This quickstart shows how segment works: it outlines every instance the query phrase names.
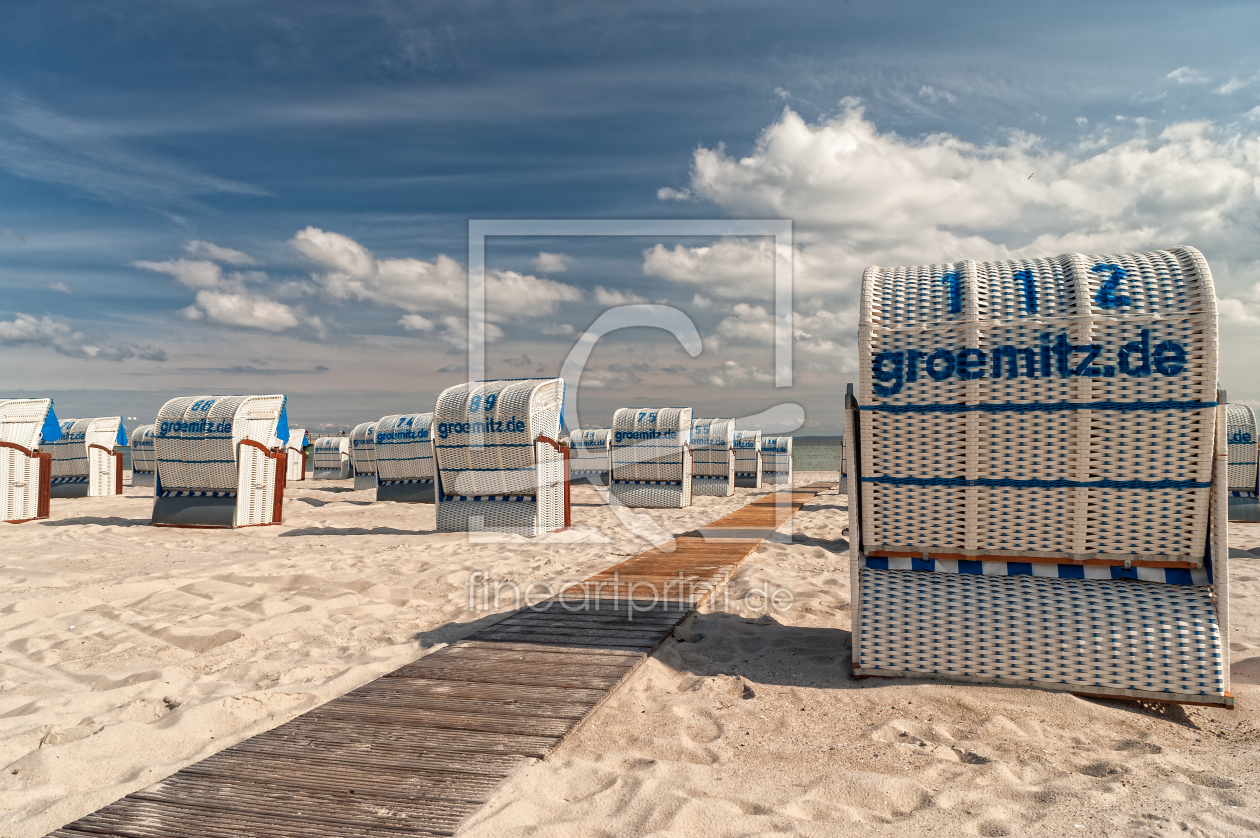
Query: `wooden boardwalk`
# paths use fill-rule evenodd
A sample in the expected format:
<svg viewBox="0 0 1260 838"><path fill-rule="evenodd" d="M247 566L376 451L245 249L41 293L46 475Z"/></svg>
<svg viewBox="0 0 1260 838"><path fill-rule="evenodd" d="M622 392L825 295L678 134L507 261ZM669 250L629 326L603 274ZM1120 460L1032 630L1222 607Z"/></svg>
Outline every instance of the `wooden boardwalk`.
<svg viewBox="0 0 1260 838"><path fill-rule="evenodd" d="M603 571L539 607L522 609L462 640L419 659L265 733L256 735L49 834L58 838L291 838L446 836L481 805L509 774L533 758L544 758L589 715L669 633L727 579L739 563L800 507L835 484L813 484L764 496L720 520Z"/></svg>

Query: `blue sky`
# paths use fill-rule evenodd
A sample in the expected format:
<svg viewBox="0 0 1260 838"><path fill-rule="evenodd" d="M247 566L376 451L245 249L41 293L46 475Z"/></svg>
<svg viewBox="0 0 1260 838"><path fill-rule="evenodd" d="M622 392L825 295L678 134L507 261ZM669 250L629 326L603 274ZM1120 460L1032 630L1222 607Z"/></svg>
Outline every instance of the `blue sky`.
<svg viewBox="0 0 1260 838"><path fill-rule="evenodd" d="M772 275L763 240L492 239L490 375L555 374L578 333L616 302L666 302L693 317L706 348L693 359L665 332L638 329L607 337L594 352L581 392L583 420L597 425L626 403L692 404L699 414L748 415L786 401L805 406L804 434L837 432L839 395L855 372L855 293L862 266L1197 245L1210 260L1222 301L1222 378L1233 399L1260 400L1254 357L1260 316L1256 184L1260 182L1260 61L1254 48L1260 13L1253 3L649 3L138 3L8 2L0 45L0 393L55 395L61 416L120 414L148 419L173 394L285 391L295 426L344 427L389 413L429 409L438 390L464 379L460 302L469 218L793 218L797 242L795 386L775 389L768 332Z"/></svg>

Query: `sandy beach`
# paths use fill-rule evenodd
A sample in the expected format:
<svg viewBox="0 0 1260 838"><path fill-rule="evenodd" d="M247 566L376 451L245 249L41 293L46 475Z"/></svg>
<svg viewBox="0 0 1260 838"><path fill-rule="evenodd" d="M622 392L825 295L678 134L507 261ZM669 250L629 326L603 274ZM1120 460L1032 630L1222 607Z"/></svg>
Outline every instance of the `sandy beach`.
<svg viewBox="0 0 1260 838"><path fill-rule="evenodd" d="M627 680L550 758L519 770L461 830L465 836L694 836L891 834L1214 836L1260 832L1260 525L1233 525L1233 711L1091 700L1049 692L892 679L854 680L849 673L849 587L845 496L823 494L745 562L728 586ZM647 542L624 529L592 488L575 488L572 533L543 543L470 543L465 536L433 533L433 507L376 503L344 482L303 482L288 487L284 525L233 531L156 529L146 525L152 498L138 488L119 498L54 502L51 520L0 529L0 837L38 836L255 733L266 730L494 620L496 611L469 605L469 577L558 584L587 576L646 548ZM650 513L664 530L680 532L723 516L763 492L739 490L733 499L699 498L691 509ZM767 607L765 594L791 592L788 608ZM798 472L798 483L835 476Z"/></svg>

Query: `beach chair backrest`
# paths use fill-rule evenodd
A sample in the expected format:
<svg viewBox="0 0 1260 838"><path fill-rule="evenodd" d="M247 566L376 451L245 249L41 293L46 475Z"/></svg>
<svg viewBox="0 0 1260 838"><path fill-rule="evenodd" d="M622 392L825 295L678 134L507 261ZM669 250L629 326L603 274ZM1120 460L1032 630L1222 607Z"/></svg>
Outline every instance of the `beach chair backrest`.
<svg viewBox="0 0 1260 838"><path fill-rule="evenodd" d="M1257 491L1257 467L1258 463L1257 430L1255 413L1250 406L1230 403L1227 407L1227 434L1229 462L1228 469L1228 490L1253 492Z"/></svg>
<svg viewBox="0 0 1260 838"><path fill-rule="evenodd" d="M792 452L793 438L786 436L763 436L761 442L761 450L763 458L763 468L767 482L778 483L791 483L793 467Z"/></svg>
<svg viewBox="0 0 1260 838"><path fill-rule="evenodd" d="M59 496L100 496L117 494L120 489L121 473L114 449L129 442L121 417L102 417L87 419L69 419L61 421L61 437L46 447L52 454L52 481ZM64 493L71 484L79 488L81 492Z"/></svg>
<svg viewBox="0 0 1260 838"><path fill-rule="evenodd" d="M475 496L533 496L538 490L536 443L540 437L559 443L564 395L563 378L472 382L448 388L439 395L433 415L433 442L440 489L442 495Z"/></svg>
<svg viewBox="0 0 1260 838"><path fill-rule="evenodd" d="M735 419L702 419L693 419L691 434L691 445L693 456L693 474L697 476L726 476L730 471L730 453L733 448L735 429Z"/></svg>
<svg viewBox="0 0 1260 838"><path fill-rule="evenodd" d="M0 442L12 443L30 451L40 448L42 443L53 443L60 437L60 428L53 411L52 399L8 399L0 401Z"/></svg>
<svg viewBox="0 0 1260 838"><path fill-rule="evenodd" d="M432 433L433 413L411 413L383 417L375 424L374 437L375 455L378 475L381 480L431 479L434 475Z"/></svg>
<svg viewBox="0 0 1260 838"><path fill-rule="evenodd" d="M137 472L149 473L155 471L154 438L154 424L137 426L132 432L130 439L132 470L133 474Z"/></svg>
<svg viewBox="0 0 1260 838"><path fill-rule="evenodd" d="M1138 556L1172 562L1203 562L1208 531L1217 399L1216 301L1209 267L1195 248L1180 247L1152 252L943 264L866 270L862 283L860 321L860 462L862 535L866 550L1065 557Z"/></svg>
<svg viewBox="0 0 1260 838"><path fill-rule="evenodd" d="M163 492L235 492L238 487L238 450L242 442L248 440L269 450L283 445L289 434L285 409L286 397L282 395L226 396L207 395L175 398L162 405L155 423L154 444L158 485Z"/></svg>
<svg viewBox="0 0 1260 838"><path fill-rule="evenodd" d="M350 435L350 455L354 473L358 475L369 475L377 473L376 451L374 437L376 422L365 422L355 426Z"/></svg>
<svg viewBox="0 0 1260 838"><path fill-rule="evenodd" d="M612 477L614 481L666 481L675 482L692 479L684 452L690 446L692 425L692 408L649 408L623 408L616 411L613 418L612 459Z"/></svg>

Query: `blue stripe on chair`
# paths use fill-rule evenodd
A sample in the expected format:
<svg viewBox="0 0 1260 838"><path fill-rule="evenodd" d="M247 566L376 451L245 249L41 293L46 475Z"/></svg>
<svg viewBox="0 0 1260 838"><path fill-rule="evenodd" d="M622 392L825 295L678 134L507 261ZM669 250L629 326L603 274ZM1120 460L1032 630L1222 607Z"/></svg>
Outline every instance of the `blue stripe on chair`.
<svg viewBox="0 0 1260 838"><path fill-rule="evenodd" d="M1094 579L1131 580L1170 584L1204 586L1212 584L1207 568L1176 568L1124 567L1116 565L1091 565L973 560L943 560L908 557L891 557L868 556L863 559L863 567L876 570L909 571L984 575L1026 576L1074 579Z"/></svg>

